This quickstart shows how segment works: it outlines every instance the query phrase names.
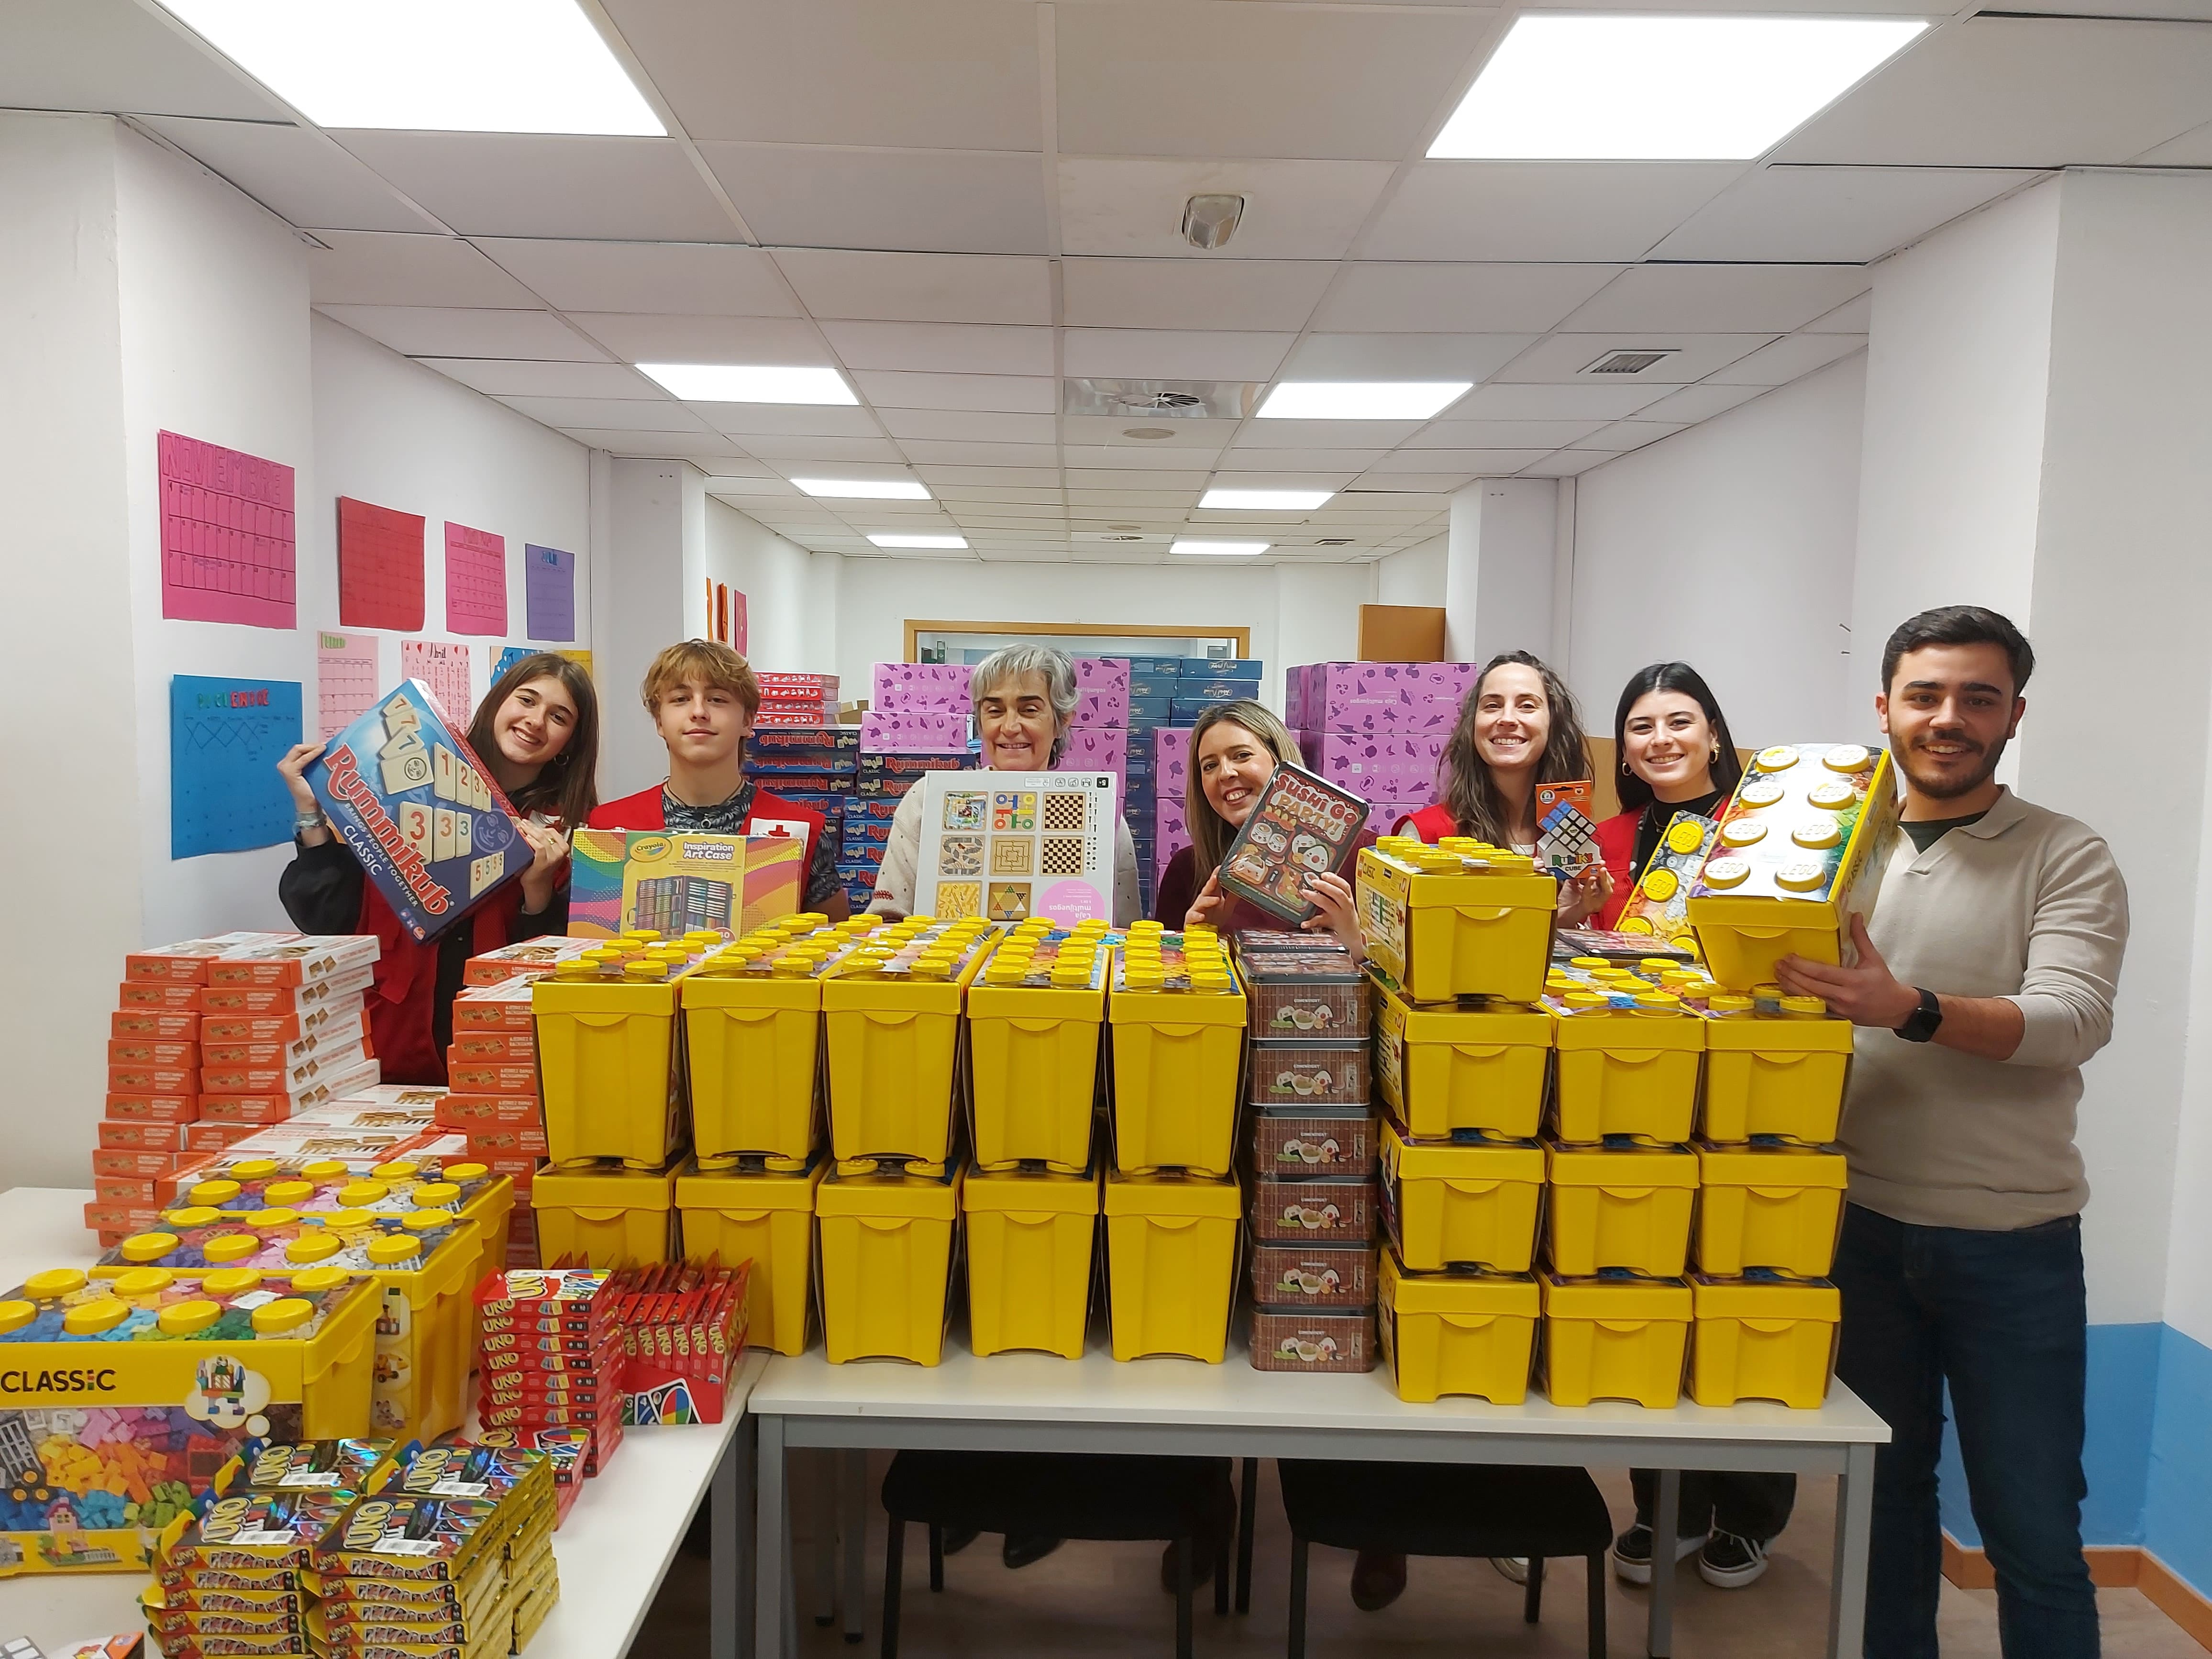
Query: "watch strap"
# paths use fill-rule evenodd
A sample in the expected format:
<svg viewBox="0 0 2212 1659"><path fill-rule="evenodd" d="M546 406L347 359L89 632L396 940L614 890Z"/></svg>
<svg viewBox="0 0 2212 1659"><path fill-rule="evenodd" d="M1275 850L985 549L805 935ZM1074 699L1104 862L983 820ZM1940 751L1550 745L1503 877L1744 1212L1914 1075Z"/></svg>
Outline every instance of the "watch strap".
<svg viewBox="0 0 2212 1659"><path fill-rule="evenodd" d="M1923 988L1918 988L1919 1005L1903 1024L1895 1030L1895 1034L1905 1041L1923 1043L1930 1041L1941 1026L1942 1017L1940 1000L1935 993Z"/></svg>

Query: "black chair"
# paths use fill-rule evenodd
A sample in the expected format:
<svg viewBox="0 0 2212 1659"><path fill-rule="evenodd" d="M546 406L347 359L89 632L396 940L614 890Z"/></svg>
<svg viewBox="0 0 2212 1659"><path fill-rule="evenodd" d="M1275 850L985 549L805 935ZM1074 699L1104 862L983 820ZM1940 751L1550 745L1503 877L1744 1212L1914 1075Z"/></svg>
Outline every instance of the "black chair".
<svg viewBox="0 0 2212 1659"><path fill-rule="evenodd" d="M1176 1601L1177 1659L1190 1659L1195 1552L1203 1541L1214 1548L1214 1611L1227 1612L1229 1545L1235 1509L1226 1460L1131 1455L906 1450L896 1453L883 1482L882 1498L888 1518L881 1659L896 1659L905 1523L921 1522L929 1527L930 1589L943 1589L942 1537L946 1529L1096 1540L1158 1540L1176 1547L1179 1583Z"/></svg>
<svg viewBox="0 0 2212 1659"><path fill-rule="evenodd" d="M1586 1560L1588 1640L1590 1659L1605 1659L1606 1553L1613 1538L1609 1511L1590 1476L1582 1468L1285 1460L1279 1464L1279 1482L1291 1534L1288 1659L1304 1659L1309 1545L1430 1557L1522 1557L1529 1562L1523 1616L1531 1624L1540 1619L1545 1558L1582 1555Z"/></svg>

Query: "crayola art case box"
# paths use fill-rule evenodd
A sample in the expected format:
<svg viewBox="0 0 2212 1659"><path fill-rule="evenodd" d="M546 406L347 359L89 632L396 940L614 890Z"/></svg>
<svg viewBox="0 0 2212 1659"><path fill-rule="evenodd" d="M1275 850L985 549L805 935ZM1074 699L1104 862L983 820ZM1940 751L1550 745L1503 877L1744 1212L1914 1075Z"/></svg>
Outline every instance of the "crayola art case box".
<svg viewBox="0 0 2212 1659"><path fill-rule="evenodd" d="M806 839L795 836L734 836L680 832L585 830L573 836L568 933L581 938L609 938L631 928L653 928L670 938L704 927L739 934L799 910L805 866Z"/></svg>
<svg viewBox="0 0 2212 1659"><path fill-rule="evenodd" d="M422 941L441 931L529 866L532 854L514 828L512 805L434 700L426 684L410 678L335 737L306 775L330 822L412 936Z"/></svg>

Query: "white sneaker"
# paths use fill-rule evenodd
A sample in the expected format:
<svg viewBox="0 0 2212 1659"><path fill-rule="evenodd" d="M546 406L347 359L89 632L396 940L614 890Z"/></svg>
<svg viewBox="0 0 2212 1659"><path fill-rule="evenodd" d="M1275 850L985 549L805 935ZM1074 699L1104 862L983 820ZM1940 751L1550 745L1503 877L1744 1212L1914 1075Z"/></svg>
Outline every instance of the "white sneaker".
<svg viewBox="0 0 2212 1659"><path fill-rule="evenodd" d="M1723 1589L1746 1587L1761 1577L1768 1567L1767 1546L1761 1542L1717 1529L1704 1542L1698 1553L1698 1572L1706 1583Z"/></svg>
<svg viewBox="0 0 2212 1659"><path fill-rule="evenodd" d="M1616 1538L1609 1552L1616 1576L1626 1583L1648 1586L1651 1581L1652 1530L1638 1522ZM1705 1535L1677 1535L1674 1560L1678 1563L1699 1552L1706 1541Z"/></svg>
<svg viewBox="0 0 2212 1659"><path fill-rule="evenodd" d="M1500 1575L1514 1583L1525 1586L1528 1583L1529 1573L1528 1559L1524 1558L1498 1557L1490 1559L1492 1565Z"/></svg>

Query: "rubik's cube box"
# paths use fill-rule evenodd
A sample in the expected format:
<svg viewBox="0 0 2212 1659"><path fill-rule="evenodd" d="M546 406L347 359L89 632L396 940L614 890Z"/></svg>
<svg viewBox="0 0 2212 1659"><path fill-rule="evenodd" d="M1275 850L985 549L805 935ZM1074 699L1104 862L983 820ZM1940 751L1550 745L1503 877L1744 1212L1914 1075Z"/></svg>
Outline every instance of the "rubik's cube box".
<svg viewBox="0 0 2212 1659"><path fill-rule="evenodd" d="M422 681L410 679L340 732L307 774L331 823L410 933L418 940L431 938L527 866L532 856L514 826L514 808Z"/></svg>
<svg viewBox="0 0 2212 1659"><path fill-rule="evenodd" d="M653 927L671 937L705 927L741 933L797 910L805 866L805 842L796 836L737 836L688 833L585 830L573 836L569 926L571 936L605 939L635 927Z"/></svg>

